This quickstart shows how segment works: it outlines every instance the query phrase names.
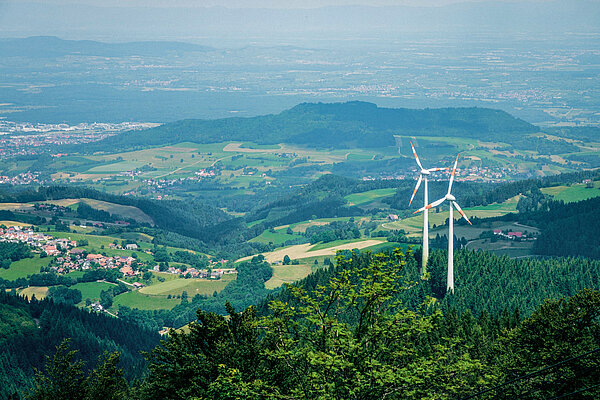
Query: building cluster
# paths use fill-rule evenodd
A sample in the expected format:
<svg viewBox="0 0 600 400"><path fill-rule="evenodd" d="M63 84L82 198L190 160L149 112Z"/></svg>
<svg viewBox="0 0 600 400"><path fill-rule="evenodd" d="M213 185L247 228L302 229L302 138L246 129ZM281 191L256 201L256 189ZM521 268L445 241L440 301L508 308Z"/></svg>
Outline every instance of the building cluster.
<svg viewBox="0 0 600 400"><path fill-rule="evenodd" d="M27 244L35 250L46 253L47 255L56 257L51 268L58 273L67 273L74 270L85 270L99 268L117 268L122 272L124 276L132 276L138 274L134 269L135 265L140 265L136 259L130 256L108 256L101 254L87 254L86 250L81 248L77 248L78 244L76 241L65 238L56 238L50 235L40 232L36 232L32 229L28 227L16 226L12 226L4 229L0 227L0 241L19 242ZM137 250L137 245L133 244L129 244L124 247L129 250Z"/></svg>
<svg viewBox="0 0 600 400"><path fill-rule="evenodd" d="M0 228L0 241L7 242L18 242L25 243L33 247L41 248L46 244L58 245L59 243L52 236L39 232L35 232L31 228L19 226L11 226L7 228Z"/></svg>
<svg viewBox="0 0 600 400"><path fill-rule="evenodd" d="M502 230L498 229L494 229L493 232L494 235L505 239L521 241L534 240L537 238L520 231L513 231L503 232Z"/></svg>
<svg viewBox="0 0 600 400"><path fill-rule="evenodd" d="M482 181L495 183L499 182L503 182L509 177L515 177L520 173L515 164L499 167L480 167L476 165L472 165L463 172L463 177L457 178L457 181Z"/></svg>
<svg viewBox="0 0 600 400"><path fill-rule="evenodd" d="M0 176L0 184L23 185L29 185L34 183L39 184L43 184L46 182L40 179L38 172L25 172L14 176Z"/></svg>
<svg viewBox="0 0 600 400"><path fill-rule="evenodd" d="M192 182L196 182L200 181L205 178L215 177L218 174L214 172L216 171L202 169L202 170L195 172L193 176L184 177L169 179L146 179L141 182L145 183L147 186L159 189L161 189L174 186L181 185Z"/></svg>
<svg viewBox="0 0 600 400"><path fill-rule="evenodd" d="M24 123L0 120L0 158L22 155L31 155L44 153L48 147L71 144L80 144L98 141L123 131L137 130L155 126L158 124L127 122L115 124L107 123L83 123L75 125L61 124L42 124Z"/></svg>
<svg viewBox="0 0 600 400"><path fill-rule="evenodd" d="M189 273L189 277L193 278L208 279L220 279L223 275L228 274L233 274L237 272L234 268L221 268L209 270L210 269L203 269L189 268L185 269L178 268L171 266L165 272L180 275L182 274L187 276ZM161 267L157 264L154 268L154 272L159 272Z"/></svg>

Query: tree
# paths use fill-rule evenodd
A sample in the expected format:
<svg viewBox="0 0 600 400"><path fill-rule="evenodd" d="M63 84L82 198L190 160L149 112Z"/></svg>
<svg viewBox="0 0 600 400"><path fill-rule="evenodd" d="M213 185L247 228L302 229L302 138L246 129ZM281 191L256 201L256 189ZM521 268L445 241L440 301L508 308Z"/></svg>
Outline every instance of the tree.
<svg viewBox="0 0 600 400"><path fill-rule="evenodd" d="M56 349L56 352L53 357L46 356L45 370L45 374L37 370L35 385L33 391L29 393L28 398L34 400L50 400L73 399L73 400L84 399L85 392L80 389L84 383L83 361L75 361L76 350L70 350L70 344L69 339L65 339Z"/></svg>
<svg viewBox="0 0 600 400"><path fill-rule="evenodd" d="M547 300L527 319L498 341L495 351L497 364L505 382L569 359L575 359L560 366L521 382L516 386L510 386L503 390L504 398L512 398L518 394L527 392L531 398L551 398L563 396L592 386L600 381L600 355L597 351L600 346L600 291L586 289L567 299ZM598 395L598 389L578 393L577 399L595 399ZM591 353L581 358L576 357Z"/></svg>
<svg viewBox="0 0 600 400"><path fill-rule="evenodd" d="M64 399L83 400L115 400L124 398L128 392L127 383L123 376L123 370L117 367L121 355L117 352L110 353L106 352L98 359L97 367L86 377L83 370L84 365L83 361L74 361L78 350L70 350L70 339L65 339L57 348L54 357L46 356L45 374L40 371L37 372L33 391L27 394L27 399L38 400L60 400Z"/></svg>
<svg viewBox="0 0 600 400"><path fill-rule="evenodd" d="M283 259L283 265L287 265L290 264L291 260L289 256L290 255L285 255Z"/></svg>
<svg viewBox="0 0 600 400"><path fill-rule="evenodd" d="M337 257L338 272L324 285L318 285L312 292L297 286L287 286L291 297L285 302L277 300L270 304L273 315L264 319L267 362L272 365L270 378L277 382L282 394L294 397L338 399L352 398L443 399L469 394L478 382L487 382L490 378L486 373L484 362L470 357L465 346L455 340L433 340L441 314L437 311L423 315L402 307L396 297L404 290L401 269L405 262L403 253L397 250L390 256L353 253L349 258Z"/></svg>
<svg viewBox="0 0 600 400"><path fill-rule="evenodd" d="M149 376L143 388L144 398L177 399L195 397L202 399L211 399L217 388L226 385L229 379L237 379L235 369L242 371L243 382L257 381L262 371L258 369L260 353L256 314L254 307L250 307L240 313L236 313L229 303L226 304L229 319L215 313L208 313L201 310L197 311L198 322L189 323L189 334L170 330L169 339L163 342L163 346L155 348L148 356L148 364Z"/></svg>
<svg viewBox="0 0 600 400"><path fill-rule="evenodd" d="M123 370L117 366L121 355L117 352L110 353L106 352L99 358L97 368L93 369L89 374L85 381L84 385L86 394L84 400L119 400L125 398L128 392L128 387L127 382L123 376Z"/></svg>
<svg viewBox="0 0 600 400"><path fill-rule="evenodd" d="M111 307L113 303L113 295L111 290L102 290L100 294L100 303L104 309L107 309Z"/></svg>

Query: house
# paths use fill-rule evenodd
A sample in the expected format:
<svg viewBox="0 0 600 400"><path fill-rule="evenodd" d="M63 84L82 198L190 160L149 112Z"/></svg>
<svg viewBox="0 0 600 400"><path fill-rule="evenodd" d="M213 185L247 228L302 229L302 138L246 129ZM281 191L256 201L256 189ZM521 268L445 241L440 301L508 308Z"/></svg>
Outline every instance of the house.
<svg viewBox="0 0 600 400"><path fill-rule="evenodd" d="M103 255L101 254L88 254L86 258L88 260L97 260L103 258Z"/></svg>
<svg viewBox="0 0 600 400"><path fill-rule="evenodd" d="M45 245L47 246L43 246L43 250L49 255L56 255L60 253L55 245Z"/></svg>
<svg viewBox="0 0 600 400"><path fill-rule="evenodd" d="M126 247L127 250L137 250L138 248L137 244L127 244Z"/></svg>
<svg viewBox="0 0 600 400"><path fill-rule="evenodd" d="M398 215L393 214L389 214L387 217L388 220L390 221L394 221L399 219Z"/></svg>
<svg viewBox="0 0 600 400"><path fill-rule="evenodd" d="M131 276L135 275L133 269L129 266L125 266L121 268L120 269L119 271L125 276Z"/></svg>
<svg viewBox="0 0 600 400"><path fill-rule="evenodd" d="M508 232L507 236L514 239L515 238L521 238L522 236L522 232Z"/></svg>
<svg viewBox="0 0 600 400"><path fill-rule="evenodd" d="M139 282L135 282L134 281L133 286L138 289L145 286L145 285Z"/></svg>
<svg viewBox="0 0 600 400"><path fill-rule="evenodd" d="M493 232L494 235L498 235L502 234L502 231L499 229L494 229Z"/></svg>

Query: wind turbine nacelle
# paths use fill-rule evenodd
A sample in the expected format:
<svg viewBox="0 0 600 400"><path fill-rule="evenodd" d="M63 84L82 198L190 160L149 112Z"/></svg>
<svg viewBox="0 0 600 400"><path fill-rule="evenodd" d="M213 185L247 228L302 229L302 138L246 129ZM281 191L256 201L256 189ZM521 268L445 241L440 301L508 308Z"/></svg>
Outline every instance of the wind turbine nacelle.
<svg viewBox="0 0 600 400"><path fill-rule="evenodd" d="M429 170L423 169L419 172L423 175L429 175L432 173Z"/></svg>
<svg viewBox="0 0 600 400"><path fill-rule="evenodd" d="M447 200L452 201L456 201L456 198L451 194L447 194L445 197Z"/></svg>

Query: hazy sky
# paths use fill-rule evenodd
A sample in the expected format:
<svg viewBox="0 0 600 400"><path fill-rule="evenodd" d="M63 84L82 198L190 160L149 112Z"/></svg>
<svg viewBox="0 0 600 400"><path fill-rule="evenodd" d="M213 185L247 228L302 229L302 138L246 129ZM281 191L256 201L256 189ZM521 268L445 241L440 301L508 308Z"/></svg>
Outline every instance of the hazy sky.
<svg viewBox="0 0 600 400"><path fill-rule="evenodd" d="M454 3L475 2L487 1L485 0L101 0L37 0L29 0L32 2L37 2L47 4L85 4L101 6L168 7L209 7L216 6L234 8L313 8L326 6L353 5L388 6L398 5L421 6L441 6ZM23 2L23 0L0 0L0 3L17 2ZM512 0L492 0L496 2L500 1L519 2ZM550 0L536 0L541 2Z"/></svg>

